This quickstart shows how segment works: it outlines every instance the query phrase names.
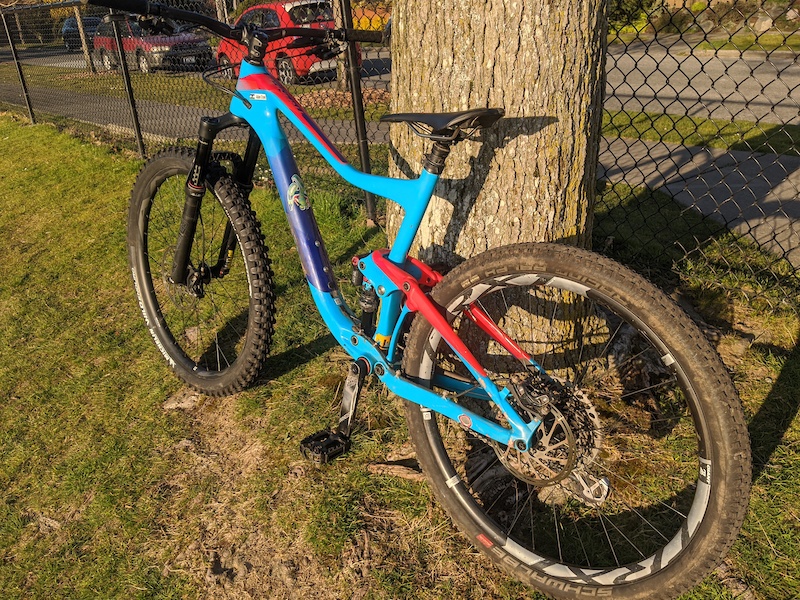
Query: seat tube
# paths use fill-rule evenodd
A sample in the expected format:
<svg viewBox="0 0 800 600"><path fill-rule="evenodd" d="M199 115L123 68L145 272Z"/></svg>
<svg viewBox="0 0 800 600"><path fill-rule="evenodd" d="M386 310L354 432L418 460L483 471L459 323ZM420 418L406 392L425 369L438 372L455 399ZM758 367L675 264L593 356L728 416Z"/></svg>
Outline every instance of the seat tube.
<svg viewBox="0 0 800 600"><path fill-rule="evenodd" d="M389 254L388 259L399 266L403 266L410 250L426 210L430 202L434 188L439 178L438 174L431 173L426 169L422 169L418 182L418 197L408 199L400 204L405 213Z"/></svg>

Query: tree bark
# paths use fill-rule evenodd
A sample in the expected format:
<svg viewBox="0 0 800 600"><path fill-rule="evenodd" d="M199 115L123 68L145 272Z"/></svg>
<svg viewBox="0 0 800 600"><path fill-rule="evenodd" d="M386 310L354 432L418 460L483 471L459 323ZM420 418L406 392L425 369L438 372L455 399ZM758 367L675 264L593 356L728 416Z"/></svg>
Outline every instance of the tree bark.
<svg viewBox="0 0 800 600"><path fill-rule="evenodd" d="M596 183L597 158L602 101L606 28L602 0L396 0L393 14L392 49L393 66L392 105L393 112L447 112L479 107L504 107L507 116L476 139L455 145L416 240L416 253L429 262L453 264L493 246L524 241L559 241L588 247L590 242L591 210ZM391 136L393 176L415 177L430 146L401 124L392 126ZM386 221L390 235L395 234L402 211L393 206Z"/></svg>

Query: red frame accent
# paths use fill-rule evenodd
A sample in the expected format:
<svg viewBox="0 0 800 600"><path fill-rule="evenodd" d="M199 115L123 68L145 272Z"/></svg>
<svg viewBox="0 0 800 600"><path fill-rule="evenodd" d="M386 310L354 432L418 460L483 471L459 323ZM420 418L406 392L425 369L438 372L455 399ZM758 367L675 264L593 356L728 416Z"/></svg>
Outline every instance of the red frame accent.
<svg viewBox="0 0 800 600"><path fill-rule="evenodd" d="M527 353L494 322L480 307L473 303L464 312L465 315L491 337L500 344L516 358L522 361L531 362L531 356Z"/></svg>
<svg viewBox="0 0 800 600"><path fill-rule="evenodd" d="M330 141L315 122L311 119L303 108L285 87L276 79L268 74L255 73L240 79L237 84L237 89L243 91L255 91L262 90L270 92L279 98L289 111L303 123L322 146L328 150L335 160L342 164L347 164L347 161L341 153Z"/></svg>
<svg viewBox="0 0 800 600"><path fill-rule="evenodd" d="M442 280L443 276L424 263L412 257L406 259L422 273L417 279L387 259L388 250L378 250L371 253L376 266L406 295L406 305L411 312L420 312L442 335L447 343L466 360L481 375L486 376L485 372L472 354L459 338L445 318L423 288L431 289ZM504 347L512 356L526 363L532 362L532 357L520 347L518 343L507 335L477 304L473 303L464 311L464 315L482 329L486 334Z"/></svg>
<svg viewBox="0 0 800 600"><path fill-rule="evenodd" d="M421 270L422 274L419 281L414 277L387 259L388 250L376 250L371 255L375 264L404 294L406 298L406 307L412 312L420 312L442 336L451 348L479 375L483 377L488 377L486 372L450 325L439 306L434 304L420 284L430 287L428 283L441 280L441 276L426 265L414 259L408 259L412 264Z"/></svg>

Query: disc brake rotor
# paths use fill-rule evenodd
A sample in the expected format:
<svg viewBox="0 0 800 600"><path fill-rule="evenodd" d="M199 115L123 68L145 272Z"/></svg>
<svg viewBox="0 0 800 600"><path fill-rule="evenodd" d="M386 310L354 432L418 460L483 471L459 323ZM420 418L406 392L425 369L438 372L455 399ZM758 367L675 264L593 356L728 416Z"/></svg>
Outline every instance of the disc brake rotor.
<svg viewBox="0 0 800 600"><path fill-rule="evenodd" d="M537 443L529 451L521 452L511 447L502 448L494 441L493 446L502 464L518 478L537 487L545 486L562 480L569 476L577 463L577 450L575 437L567 419L558 409L552 408L544 418L536 433Z"/></svg>
<svg viewBox="0 0 800 600"><path fill-rule="evenodd" d="M542 422L538 429L531 449L524 452L492 442L495 453L504 466L516 477L534 486L544 488L556 488L586 503L596 505L605 501L609 492L608 479L591 475L588 469L602 448L603 437L600 420L596 410L584 392L558 379L546 382L533 374L524 384L529 393L515 395L517 407L527 418L541 418ZM538 416L543 394L550 400L544 417ZM527 401L528 397L534 398L535 403Z"/></svg>

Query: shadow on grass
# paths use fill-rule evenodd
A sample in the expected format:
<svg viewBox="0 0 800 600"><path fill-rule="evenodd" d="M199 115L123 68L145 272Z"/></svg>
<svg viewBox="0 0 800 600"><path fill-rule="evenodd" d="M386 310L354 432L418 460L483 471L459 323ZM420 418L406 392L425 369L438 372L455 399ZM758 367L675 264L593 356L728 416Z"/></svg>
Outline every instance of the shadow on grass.
<svg viewBox="0 0 800 600"><path fill-rule="evenodd" d="M790 350L769 345L754 344L754 349L783 359L783 365L777 378L763 403L750 421L749 428L753 458L753 481L757 480L764 470L772 461L772 457L782 444L785 435L800 412L800 350L799 345Z"/></svg>
<svg viewBox="0 0 800 600"><path fill-rule="evenodd" d="M639 272L668 291L675 291L679 286L689 294L695 307L708 322L733 330L735 323L731 299L732 293L744 296L765 310L798 311L800 284L786 260L771 255L731 233L720 223L674 201L669 195L647 189L601 183L593 232L595 248ZM789 350L777 346L754 343L752 349L764 355L781 359L783 366L778 377L764 401L748 423L754 464L753 481L757 479L771 461L800 410L800 346Z"/></svg>
<svg viewBox="0 0 800 600"><path fill-rule="evenodd" d="M278 354L270 354L253 386L260 386L280 377L316 358L323 355L338 345L334 337L329 333L304 344L290 348Z"/></svg>

